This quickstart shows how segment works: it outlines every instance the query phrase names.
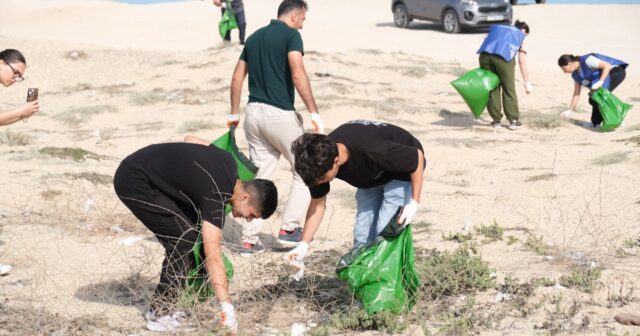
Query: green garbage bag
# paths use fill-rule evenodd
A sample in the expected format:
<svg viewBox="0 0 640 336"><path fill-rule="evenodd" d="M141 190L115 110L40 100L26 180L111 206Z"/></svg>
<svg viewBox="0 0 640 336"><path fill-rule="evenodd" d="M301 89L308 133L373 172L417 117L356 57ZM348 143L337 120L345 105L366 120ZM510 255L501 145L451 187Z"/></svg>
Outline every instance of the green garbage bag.
<svg viewBox="0 0 640 336"><path fill-rule="evenodd" d="M396 314L400 314L411 309L417 301L417 295L419 287L419 278L415 267L411 225L400 226L396 224L396 217L394 217L380 235L373 241L361 247L353 249L344 255L339 262L336 271L338 278L346 282L349 288L362 303L366 312L370 314L382 311L389 311Z"/></svg>
<svg viewBox="0 0 640 336"><path fill-rule="evenodd" d="M212 145L231 153L237 163L238 175L240 180L247 181L254 179L259 168L253 164L250 159L243 154L237 147L235 139L235 132L236 126L232 126L228 132L212 142ZM225 207L225 214L228 214L231 210L231 205L227 204Z"/></svg>
<svg viewBox="0 0 640 336"><path fill-rule="evenodd" d="M495 74L487 70L481 68L477 68L466 73L457 79L451 82L451 84L463 98L471 110L475 118L478 119L488 104L490 92L496 89L500 83L499 77Z"/></svg>
<svg viewBox="0 0 640 336"><path fill-rule="evenodd" d="M183 294L181 302L184 304L206 301L207 299L215 296L215 292L209 281L204 263L203 252L203 247L201 235L199 235L197 240L192 249L195 259L195 267L188 273L186 281L187 283L186 289ZM232 280L234 273L233 265L226 255L223 252L223 260L226 270L226 275L229 282Z"/></svg>
<svg viewBox="0 0 640 336"><path fill-rule="evenodd" d="M220 36L224 39L227 33L233 29L239 28L238 27L237 21L229 0L227 0L227 4L226 8L223 13L220 21L218 25Z"/></svg>
<svg viewBox="0 0 640 336"><path fill-rule="evenodd" d="M623 102L608 90L602 87L591 94L591 99L596 102L598 106L603 119L602 127L600 128L601 132L606 132L615 130L622 122L626 116L627 112L632 108L632 105Z"/></svg>

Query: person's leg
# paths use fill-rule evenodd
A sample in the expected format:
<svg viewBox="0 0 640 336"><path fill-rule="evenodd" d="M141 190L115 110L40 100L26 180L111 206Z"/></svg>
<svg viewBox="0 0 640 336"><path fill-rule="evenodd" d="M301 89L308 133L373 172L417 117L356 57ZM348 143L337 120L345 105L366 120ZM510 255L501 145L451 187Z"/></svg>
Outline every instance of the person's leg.
<svg viewBox="0 0 640 336"><path fill-rule="evenodd" d="M501 90L499 85L497 88L490 92L487 110L494 122L498 122L502 119L501 108ZM480 53L479 60L480 68L490 71L497 74L497 71L492 61L490 54L484 53Z"/></svg>
<svg viewBox="0 0 640 336"><path fill-rule="evenodd" d="M245 17L244 10L235 13L237 22L238 24L239 38L239 42L240 44L244 44L245 40L246 28L246 21Z"/></svg>
<svg viewBox="0 0 640 336"><path fill-rule="evenodd" d="M309 190L301 178L295 171L294 166L295 160L294 155L291 151L291 145L293 141L303 134L302 117L294 111L286 111L275 108L271 108L267 115L269 124L266 136L273 147L275 147L290 164L292 175L291 183L286 203L283 210L281 230L292 232L303 225L310 200L310 195ZM280 241L281 243L286 244L295 242Z"/></svg>
<svg viewBox="0 0 640 336"><path fill-rule="evenodd" d="M402 207L411 201L411 186L410 182L398 180L393 180L383 186L383 197L378 214L376 224L370 232L369 241L374 240L384 229L389 223L400 207Z"/></svg>
<svg viewBox="0 0 640 336"><path fill-rule="evenodd" d="M363 245L370 241L370 233L376 222L377 222L379 209L383 201L383 196L384 190L383 186L376 186L378 187L366 188L358 188L355 195L356 201L356 222L354 226L353 233L354 235L353 248L355 248Z"/></svg>
<svg viewBox="0 0 640 336"><path fill-rule="evenodd" d="M258 103L251 103L247 105L244 126L245 135L249 146L250 159L255 165L259 167L256 178L266 179L270 179L277 169L280 152L270 144L269 140L265 137L264 132L269 128L268 124L269 120L266 115L270 106ZM258 233L262 230L263 223L263 219L255 219L242 226L242 243L255 244L259 241Z"/></svg>
<svg viewBox="0 0 640 336"><path fill-rule="evenodd" d="M505 116L506 116L509 122L519 119L520 115L519 111L517 95L515 85L515 66L516 62L515 58L508 62L504 61L500 56L492 55L492 61L495 66L498 76L501 81L503 107Z"/></svg>
<svg viewBox="0 0 640 336"><path fill-rule="evenodd" d="M114 187L119 198L130 210L149 230L153 232L165 249L165 258L163 262L160 277L160 281L151 299L151 309L158 314L165 314L170 312L181 291L184 287L186 276L193 267L194 263L194 258L191 250L198 237L199 232L193 223L198 218L195 209L186 215L175 201L157 190L145 180L144 176L125 164L119 167L114 177Z"/></svg>

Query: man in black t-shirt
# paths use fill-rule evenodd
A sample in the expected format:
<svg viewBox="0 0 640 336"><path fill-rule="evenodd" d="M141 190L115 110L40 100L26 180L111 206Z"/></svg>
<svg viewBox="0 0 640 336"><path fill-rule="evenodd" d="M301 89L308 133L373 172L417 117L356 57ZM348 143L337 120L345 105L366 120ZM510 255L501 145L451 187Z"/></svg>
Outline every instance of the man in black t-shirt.
<svg viewBox="0 0 640 336"><path fill-rule="evenodd" d="M160 281L151 299L148 327L163 321L169 325L160 327L170 331L175 321L166 321L169 311L186 283L186 276L193 267L195 260L191 251L201 231L205 259L204 264L210 281L220 302L224 317L221 323L230 330L238 328L229 294L221 247L225 204L231 204L233 216L251 220L255 218L267 218L274 212L277 205L277 189L271 181L259 179L243 182L238 179L237 166L231 154L215 147L183 143L165 143L145 147L126 157L121 163L114 176L114 188L119 198L146 227L153 232L165 249L165 255L160 276Z"/></svg>
<svg viewBox="0 0 640 336"><path fill-rule="evenodd" d="M356 223L354 229L354 248L374 240L394 216L399 207L404 207L397 224L410 223L418 208L423 180L425 161L422 145L415 137L402 128L387 123L363 120L355 120L340 126L328 135L314 134L303 134L291 145L295 156L295 169L309 187L312 199L308 209L301 244L286 255L289 260L302 261L310 243L321 222L325 211L327 194L330 190L330 182L337 177L357 188L356 196L357 206Z"/></svg>

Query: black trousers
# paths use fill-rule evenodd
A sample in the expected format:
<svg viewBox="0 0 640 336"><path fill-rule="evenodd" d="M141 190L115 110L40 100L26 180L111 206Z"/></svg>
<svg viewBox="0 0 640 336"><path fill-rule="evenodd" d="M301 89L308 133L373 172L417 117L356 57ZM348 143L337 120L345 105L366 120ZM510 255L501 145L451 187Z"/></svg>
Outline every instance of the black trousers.
<svg viewBox="0 0 640 336"><path fill-rule="evenodd" d="M614 68L610 71L609 78L610 78L609 91L613 92L615 88L619 86L626 77L626 70L619 66ZM591 122L595 127L603 122L603 118L600 111L597 103L590 98L589 97L589 102L592 106L592 111Z"/></svg>
<svg viewBox="0 0 640 336"><path fill-rule="evenodd" d="M133 165L123 161L118 168L114 176L114 189L119 198L148 229L153 232L165 250L165 257L162 266L159 283L151 299L150 306L159 314L165 314L171 311L185 286L187 273L194 267L195 261L191 250L200 234L195 224L198 220L198 213L191 205L175 200L159 191L143 173Z"/></svg>
<svg viewBox="0 0 640 336"><path fill-rule="evenodd" d="M246 20L244 12L244 8L242 6L242 10L239 11L234 8L234 12L236 20L238 24L239 36L239 40L240 44L244 44L245 42L246 26ZM226 35L224 38L225 41L231 41L231 29ZM221 9L221 13L224 13L225 9Z"/></svg>

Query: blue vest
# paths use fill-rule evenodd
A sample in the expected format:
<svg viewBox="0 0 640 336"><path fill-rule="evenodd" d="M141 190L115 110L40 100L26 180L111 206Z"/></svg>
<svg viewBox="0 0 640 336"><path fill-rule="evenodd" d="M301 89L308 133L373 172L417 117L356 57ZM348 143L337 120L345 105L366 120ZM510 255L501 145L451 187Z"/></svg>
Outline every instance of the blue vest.
<svg viewBox="0 0 640 336"><path fill-rule="evenodd" d="M616 65L626 69L628 64L624 62L601 54L595 53L589 53L591 54L584 55L580 57L580 69L572 73L572 79L579 84L590 88L592 84L599 80L601 73L601 69L592 69L586 64L586 60L589 56L593 56L612 65ZM602 87L609 89L610 79L608 75L603 84Z"/></svg>
<svg viewBox="0 0 640 336"><path fill-rule="evenodd" d="M519 29L513 26L505 25L493 25L490 29L488 35L477 52L478 54L484 52L501 56L505 61L509 62L513 59L520 48L525 37L525 34Z"/></svg>

